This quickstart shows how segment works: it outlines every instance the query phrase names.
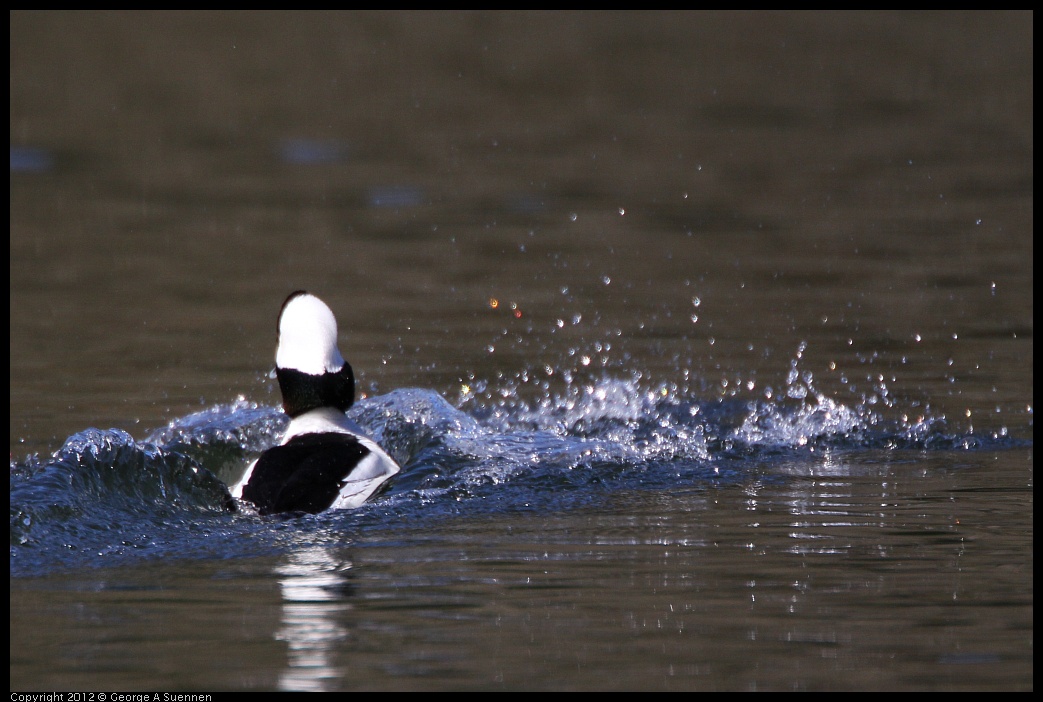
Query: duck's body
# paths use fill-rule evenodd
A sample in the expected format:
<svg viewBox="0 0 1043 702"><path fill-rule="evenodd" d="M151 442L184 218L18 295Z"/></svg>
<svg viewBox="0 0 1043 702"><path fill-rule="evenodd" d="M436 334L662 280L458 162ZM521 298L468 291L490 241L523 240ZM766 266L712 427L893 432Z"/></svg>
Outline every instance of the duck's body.
<svg viewBox="0 0 1043 702"><path fill-rule="evenodd" d="M337 346L337 324L332 312L318 297L298 290L287 298L280 313L276 369L285 411L292 418L281 444L266 451L252 464L232 490L232 496L253 504L261 514L299 511L316 513L329 509L351 509L359 506L376 493L401 468L373 439L367 436L343 414L354 403L354 379L351 367L342 357Z"/></svg>

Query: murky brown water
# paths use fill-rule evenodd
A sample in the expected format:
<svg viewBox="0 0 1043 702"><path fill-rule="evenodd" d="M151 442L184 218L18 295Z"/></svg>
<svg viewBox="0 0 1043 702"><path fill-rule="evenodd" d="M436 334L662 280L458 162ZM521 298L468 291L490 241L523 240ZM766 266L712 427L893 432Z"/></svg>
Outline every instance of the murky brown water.
<svg viewBox="0 0 1043 702"><path fill-rule="evenodd" d="M184 414L241 396L275 404L262 377L272 364L275 313L288 290L307 286L337 310L345 351L370 394L408 386L434 389L455 402L472 385L544 372L554 386L564 369L624 369L714 396L758 397L782 386L798 348L818 390L843 402L884 381L895 412L943 414L955 430L1032 435L1032 14L59 14L13 13L11 19L11 453L48 453L86 426L120 427L138 436ZM752 466L744 484L592 494L590 509L561 514L465 515L435 530L394 529L382 539L288 546L286 557L227 562L181 560L12 580L12 689L1032 689L1032 448L991 452L875 452L822 461L817 474Z"/></svg>
<svg viewBox="0 0 1043 702"><path fill-rule="evenodd" d="M14 687L74 689L623 689L963 689L1032 687L1031 555L1023 550L1031 532L1032 488L1002 490L1007 506L992 522L983 516L995 512L994 483L1012 484L1030 475L1031 462L1021 451L1015 456L978 456L980 463L953 469L951 456L894 466L863 476L806 476L781 486L757 481L726 490L681 488L671 493L621 493L578 513L460 520L434 532L417 532L404 525L381 538L334 544L299 543L286 558L228 562L184 562L12 582L12 678Z"/></svg>

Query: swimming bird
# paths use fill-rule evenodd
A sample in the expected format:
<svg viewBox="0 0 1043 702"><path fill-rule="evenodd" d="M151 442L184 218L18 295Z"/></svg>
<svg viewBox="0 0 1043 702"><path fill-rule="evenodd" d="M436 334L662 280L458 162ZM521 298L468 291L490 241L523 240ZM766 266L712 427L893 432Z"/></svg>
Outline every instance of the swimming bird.
<svg viewBox="0 0 1043 702"><path fill-rule="evenodd" d="M291 419L280 445L268 449L252 464L232 490L233 497L253 504L262 515L286 512L318 513L328 509L351 509L360 506L401 469L380 446L344 415L355 399L353 370L341 354L337 344L337 323L334 314L321 299L305 291L299 290L290 294L282 305L278 319L278 337L275 370L283 400L283 409Z"/></svg>

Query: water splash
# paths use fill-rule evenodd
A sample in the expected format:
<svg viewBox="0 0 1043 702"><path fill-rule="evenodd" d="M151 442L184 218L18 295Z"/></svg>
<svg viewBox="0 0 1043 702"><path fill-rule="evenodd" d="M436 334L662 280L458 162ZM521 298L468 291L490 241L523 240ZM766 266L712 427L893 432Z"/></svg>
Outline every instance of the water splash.
<svg viewBox="0 0 1043 702"><path fill-rule="evenodd" d="M988 436L949 432L943 417L903 412L881 378L848 402L817 390L813 374L802 367L803 343L791 361L782 389L763 388L758 398L744 400L733 384L709 397L674 383L653 380L612 362L564 367L545 365L491 381L468 379L455 403L430 389L403 389L357 402L347 416L381 443L404 468L381 499L353 512L318 515L308 520L262 519L230 512L227 485L237 480L251 459L279 441L287 419L280 409L238 399L171 421L139 442L124 431L90 429L74 435L49 458L30 457L11 466L11 573L102 564L124 559L164 555L210 557L275 549L305 524L318 524L337 533L386 520L432 518L458 510L566 509L615 489L669 490L676 486L742 481L780 464L779 475L791 475L799 464L821 462L823 453L872 450L969 450L1019 445L1006 435Z"/></svg>
<svg viewBox="0 0 1043 702"><path fill-rule="evenodd" d="M186 525L202 516L225 513L235 508L225 485L208 470L187 455L146 443L138 443L125 431L89 429L71 437L47 460L32 458L21 464L12 464L10 484L12 569L16 558L27 557L33 563L32 551L43 548L45 560L78 554L102 557L134 550L163 550L139 524L166 519Z"/></svg>

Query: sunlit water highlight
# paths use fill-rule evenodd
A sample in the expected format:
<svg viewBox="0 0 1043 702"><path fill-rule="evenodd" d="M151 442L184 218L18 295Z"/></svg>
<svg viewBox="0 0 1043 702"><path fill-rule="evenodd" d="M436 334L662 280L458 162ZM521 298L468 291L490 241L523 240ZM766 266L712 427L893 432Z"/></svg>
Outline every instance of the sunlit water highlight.
<svg viewBox="0 0 1043 702"><path fill-rule="evenodd" d="M295 521L336 529L422 519L436 521L467 511L476 514L536 509L546 512L566 511L614 490L670 491L680 486L742 482L751 478L783 479L791 474L828 475L849 451L1003 449L1025 444L999 431L986 435L948 430L945 418L922 412L912 421L888 398L886 384L850 405L817 392L810 372L800 371L800 346L785 387L753 402L724 397L706 400L674 384L648 385L637 371L625 377L561 372L567 383L559 391L523 372L516 378L464 386L455 405L434 391L410 387L359 401L348 413L405 467L377 501L356 512L338 512ZM239 400L176 419L139 441L121 429L87 429L72 436L50 458L30 457L11 464L11 573L17 576L159 558L226 558L280 552L286 518L259 519L229 497L227 488L257 454L278 441L287 419L280 409Z"/></svg>

